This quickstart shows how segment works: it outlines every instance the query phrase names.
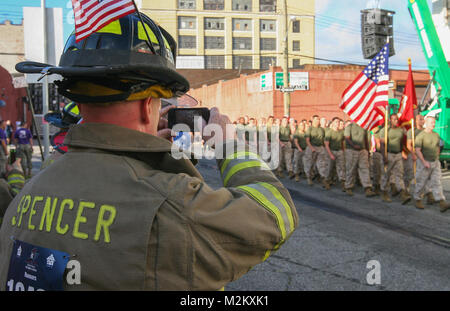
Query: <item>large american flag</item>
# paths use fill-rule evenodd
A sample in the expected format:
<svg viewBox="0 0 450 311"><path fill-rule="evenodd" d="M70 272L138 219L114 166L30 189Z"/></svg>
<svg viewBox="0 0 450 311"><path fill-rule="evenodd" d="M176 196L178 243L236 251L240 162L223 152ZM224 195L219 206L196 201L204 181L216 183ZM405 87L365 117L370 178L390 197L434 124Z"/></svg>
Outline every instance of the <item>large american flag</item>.
<svg viewBox="0 0 450 311"><path fill-rule="evenodd" d="M389 73L389 42L381 50L372 60L369 64L347 88L343 93L340 107L350 118L364 129L371 130L375 127L383 123L386 106L388 105Z"/></svg>
<svg viewBox="0 0 450 311"><path fill-rule="evenodd" d="M75 21L76 43L86 38L91 34L102 28L113 21L132 13L135 12L135 8L133 0L72 0L72 4L74 12Z"/></svg>

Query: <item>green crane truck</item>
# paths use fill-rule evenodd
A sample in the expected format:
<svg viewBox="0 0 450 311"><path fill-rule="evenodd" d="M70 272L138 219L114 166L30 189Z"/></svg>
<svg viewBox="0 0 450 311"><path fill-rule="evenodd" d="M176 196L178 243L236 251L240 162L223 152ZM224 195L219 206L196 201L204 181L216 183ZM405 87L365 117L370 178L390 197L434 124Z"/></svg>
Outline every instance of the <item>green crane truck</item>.
<svg viewBox="0 0 450 311"><path fill-rule="evenodd" d="M445 57L440 40L433 22L429 7L426 0L407 0L409 12L416 27L427 62L431 78L430 83L434 85L436 91L436 96L430 102L424 103L422 102L419 108L420 113L424 115L431 114L436 114L436 131L440 136L444 142L444 146L441 155L441 162L450 162L450 130L449 126L450 122L450 69Z"/></svg>

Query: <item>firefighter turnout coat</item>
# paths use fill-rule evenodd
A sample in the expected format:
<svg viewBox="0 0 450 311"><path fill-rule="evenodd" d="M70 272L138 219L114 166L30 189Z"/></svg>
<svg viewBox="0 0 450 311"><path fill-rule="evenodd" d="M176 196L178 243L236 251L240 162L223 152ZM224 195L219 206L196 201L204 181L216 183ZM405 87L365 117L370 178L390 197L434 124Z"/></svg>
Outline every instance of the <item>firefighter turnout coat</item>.
<svg viewBox="0 0 450 311"><path fill-rule="evenodd" d="M172 144L168 141L151 135L108 124L83 124L72 127L65 140L70 151L30 180L10 204L4 217L0 233L0 288L5 291L5 283L12 285L10 261L17 255L13 250L17 241L33 245L35 252L42 249L68 253L73 267L77 267L81 275L68 281L68 267L63 278L63 290L219 290L229 282L236 280L279 248L298 226L298 215L288 192L261 159L250 158L251 152L231 152L223 159L217 161L225 186L215 190L208 186L189 159L176 160L171 155ZM32 263L37 254L32 254L27 262Z"/></svg>

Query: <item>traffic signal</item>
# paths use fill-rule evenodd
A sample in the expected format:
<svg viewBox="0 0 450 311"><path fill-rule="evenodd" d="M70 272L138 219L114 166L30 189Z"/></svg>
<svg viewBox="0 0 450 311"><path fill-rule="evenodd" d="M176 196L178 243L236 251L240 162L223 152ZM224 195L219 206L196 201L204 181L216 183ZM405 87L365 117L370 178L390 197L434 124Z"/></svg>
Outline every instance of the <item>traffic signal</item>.
<svg viewBox="0 0 450 311"><path fill-rule="evenodd" d="M387 39L389 36L390 50L390 56L395 55L393 35L393 16L396 12L379 9L367 9L361 11L361 26L362 48L364 59L372 59L383 47L387 43Z"/></svg>

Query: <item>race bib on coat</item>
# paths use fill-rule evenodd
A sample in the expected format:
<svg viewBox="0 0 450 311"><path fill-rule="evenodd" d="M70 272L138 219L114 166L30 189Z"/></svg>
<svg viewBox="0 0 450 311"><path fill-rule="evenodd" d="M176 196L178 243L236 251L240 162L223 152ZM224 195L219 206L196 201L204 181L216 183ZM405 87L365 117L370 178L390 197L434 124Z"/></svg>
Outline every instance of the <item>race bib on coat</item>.
<svg viewBox="0 0 450 311"><path fill-rule="evenodd" d="M11 255L6 287L6 291L40 291L45 290L56 291L63 290L63 275L70 256L67 253L33 245L15 239L13 246L13 250Z"/></svg>

